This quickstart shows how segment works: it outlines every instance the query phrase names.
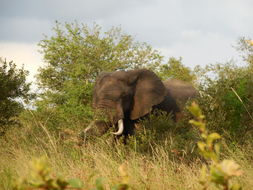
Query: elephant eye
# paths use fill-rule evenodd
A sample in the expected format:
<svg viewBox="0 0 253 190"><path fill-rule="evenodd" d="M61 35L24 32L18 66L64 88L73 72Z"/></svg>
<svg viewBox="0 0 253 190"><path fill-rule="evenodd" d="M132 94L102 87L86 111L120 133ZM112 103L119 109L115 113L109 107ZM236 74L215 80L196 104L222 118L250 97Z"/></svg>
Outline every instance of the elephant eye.
<svg viewBox="0 0 253 190"><path fill-rule="evenodd" d="M120 99L121 96L120 95L110 94L106 94L104 95L104 99L105 99L113 101L118 101L116 100Z"/></svg>
<svg viewBox="0 0 253 190"><path fill-rule="evenodd" d="M113 101L115 101L119 100L120 97L112 96L109 98Z"/></svg>
<svg viewBox="0 0 253 190"><path fill-rule="evenodd" d="M130 95L125 92L124 91L121 95L122 98L124 98Z"/></svg>
<svg viewBox="0 0 253 190"><path fill-rule="evenodd" d="M115 87L111 87L110 85L110 88L107 88L100 92L102 99L114 101L117 101L126 95L127 94L121 91L123 90Z"/></svg>

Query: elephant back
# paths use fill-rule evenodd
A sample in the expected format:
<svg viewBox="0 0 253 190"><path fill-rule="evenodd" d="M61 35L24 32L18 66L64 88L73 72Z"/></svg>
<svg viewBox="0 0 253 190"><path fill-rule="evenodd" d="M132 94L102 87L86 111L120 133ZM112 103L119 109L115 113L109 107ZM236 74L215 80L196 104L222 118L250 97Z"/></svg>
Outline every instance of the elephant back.
<svg viewBox="0 0 253 190"><path fill-rule="evenodd" d="M172 97L178 101L185 102L189 99L192 98L196 97L198 94L198 92L191 83L187 82L177 79L169 79L165 81L163 81L163 83L167 90L167 94L168 92Z"/></svg>

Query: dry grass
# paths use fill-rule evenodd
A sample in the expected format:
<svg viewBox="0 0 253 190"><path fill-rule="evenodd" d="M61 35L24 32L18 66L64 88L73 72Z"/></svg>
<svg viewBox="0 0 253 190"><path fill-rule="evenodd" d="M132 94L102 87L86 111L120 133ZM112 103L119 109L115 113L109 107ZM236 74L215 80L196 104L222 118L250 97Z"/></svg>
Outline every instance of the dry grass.
<svg viewBox="0 0 253 190"><path fill-rule="evenodd" d="M95 180L102 177L106 189L110 189L115 184L119 183L121 179L118 169L123 163L129 179L130 189L143 189L180 190L184 189L191 190L200 189L198 182L201 163L200 159L196 159L192 161L187 160L187 155L182 159L176 159L172 156L168 148L158 145L151 147L152 152L148 153L143 153L137 152L127 146L117 145L113 147L106 142L101 140L94 144L90 144L80 147L76 146L75 138L68 138L64 140L60 140L60 138L50 138L42 132L39 134L32 128L37 126L30 125L23 130L18 129L10 131L5 140L3 139L0 140L1 147L0 152L0 189L6 190L11 189L11 185L17 178L28 176L30 169L29 163L34 157L38 157L45 155L48 159L53 171L53 175L57 176L60 175L67 179L72 178L80 178L84 183L84 189L90 189L94 188ZM252 189L253 185L252 145L248 144L247 146L234 148L225 147L226 156L232 157L240 164L244 171L243 176L239 178L239 182L243 185L244 189L248 190ZM52 140L56 147L52 147ZM216 187L211 188L216 190Z"/></svg>

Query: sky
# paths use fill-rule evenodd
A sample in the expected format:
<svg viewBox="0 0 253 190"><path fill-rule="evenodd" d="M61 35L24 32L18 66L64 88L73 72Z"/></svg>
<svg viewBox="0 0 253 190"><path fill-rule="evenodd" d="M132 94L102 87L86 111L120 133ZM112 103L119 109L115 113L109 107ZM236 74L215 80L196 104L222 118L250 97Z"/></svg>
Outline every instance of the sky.
<svg viewBox="0 0 253 190"><path fill-rule="evenodd" d="M38 44L40 40L44 39L43 35L51 36L53 27L56 20L60 22L75 22L84 23L90 25L97 22L105 30L115 26L120 26L123 31L131 35L138 41L148 43L154 48L160 51L163 56L167 59L170 57L182 57L183 64L192 68L197 65L203 66L212 63L222 63L234 59L238 64L242 64L239 54L235 49L237 42L240 37L248 37L252 39L253 35L253 0L0 0L0 57L5 58L9 61L12 60L19 66L24 65L25 69L30 71L29 81L35 80L32 75L36 74L38 68L44 64L42 56L38 51L39 49Z"/></svg>

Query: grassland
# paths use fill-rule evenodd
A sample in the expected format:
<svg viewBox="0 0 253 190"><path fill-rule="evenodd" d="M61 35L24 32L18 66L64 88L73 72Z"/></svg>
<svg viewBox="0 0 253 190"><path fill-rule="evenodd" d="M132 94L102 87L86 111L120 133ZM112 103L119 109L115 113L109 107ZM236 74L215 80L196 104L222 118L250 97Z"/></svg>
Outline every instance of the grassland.
<svg viewBox="0 0 253 190"><path fill-rule="evenodd" d="M12 189L13 185L20 179L29 176L31 172L31 160L42 156L46 157L52 170L52 177L60 176L65 179L78 178L83 182L83 189L90 189L94 188L96 179L101 179L105 189L111 189L112 186L122 181L122 175L118 168L122 169L130 189L140 189L183 190L194 190L202 188L199 183L201 165L204 162L201 156L197 156L197 148L192 146L195 142L189 140L189 142L178 146L180 139L177 135L169 134L167 138L160 144L152 143L148 143L148 151L142 151L136 141L134 146L125 146L121 144L116 144L112 145L106 138L97 139L93 142L82 146L77 146L77 133L73 131L69 130L58 136L44 129L42 123L40 126L36 120L32 123L27 123L26 126L9 130L5 137L0 139L0 189L7 190ZM222 157L234 159L241 167L243 171L243 175L235 180L242 184L244 190L251 190L253 186L253 160L252 143L251 138L244 136L250 140L240 145L234 145L223 140L222 143ZM210 189L219 189L214 186L210 186ZM191 143L191 149L189 148Z"/></svg>

